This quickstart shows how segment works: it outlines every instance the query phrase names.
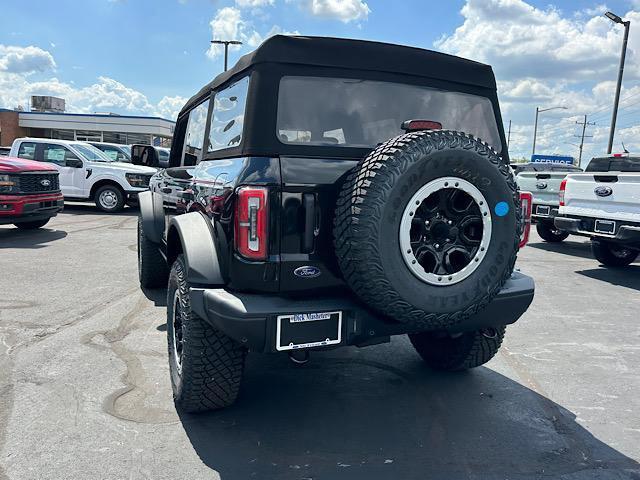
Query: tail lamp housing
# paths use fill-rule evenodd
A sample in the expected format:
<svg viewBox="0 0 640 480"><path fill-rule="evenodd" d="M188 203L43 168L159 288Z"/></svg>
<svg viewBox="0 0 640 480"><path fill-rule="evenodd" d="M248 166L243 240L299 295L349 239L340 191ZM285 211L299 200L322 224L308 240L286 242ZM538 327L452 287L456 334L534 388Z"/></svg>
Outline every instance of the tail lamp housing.
<svg viewBox="0 0 640 480"><path fill-rule="evenodd" d="M266 260L268 253L268 189L264 187L241 187L236 192L234 237L236 250L241 256L251 260Z"/></svg>
<svg viewBox="0 0 640 480"><path fill-rule="evenodd" d="M532 193L528 192L520 192L520 201L522 217L523 227L520 240L519 248L523 248L527 243L529 239L531 226L532 206L532 202L533 198Z"/></svg>
<svg viewBox="0 0 640 480"><path fill-rule="evenodd" d="M563 179L561 182L559 192L559 206L565 206L565 193L566 189L567 179Z"/></svg>

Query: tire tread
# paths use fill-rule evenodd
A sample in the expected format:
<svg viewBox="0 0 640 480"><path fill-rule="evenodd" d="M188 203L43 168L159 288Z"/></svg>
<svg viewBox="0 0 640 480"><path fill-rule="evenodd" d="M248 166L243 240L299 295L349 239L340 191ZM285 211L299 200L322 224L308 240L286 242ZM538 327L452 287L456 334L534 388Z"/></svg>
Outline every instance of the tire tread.
<svg viewBox="0 0 640 480"><path fill-rule="evenodd" d="M487 143L461 132L445 130L406 133L379 145L349 173L337 199L334 221L334 246L343 276L350 287L362 300L384 314L420 329L433 329L450 327L481 310L496 296L511 274L515 265L522 228L522 216L520 206L519 190L508 164ZM381 258L375 228L366 218L381 217L385 202L385 192L389 191L416 158L443 149L473 150L485 160L494 164L503 177L512 195L517 227L514 232L512 253L502 276L478 302L464 309L443 314L429 313L415 307L400 296L393 288L379 263L370 258ZM375 278L375 283L369 280Z"/></svg>

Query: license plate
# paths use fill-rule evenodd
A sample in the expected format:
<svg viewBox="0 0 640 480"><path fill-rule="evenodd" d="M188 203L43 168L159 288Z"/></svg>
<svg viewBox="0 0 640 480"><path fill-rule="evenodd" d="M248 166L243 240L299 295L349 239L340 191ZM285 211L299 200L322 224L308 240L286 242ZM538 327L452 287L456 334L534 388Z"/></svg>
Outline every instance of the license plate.
<svg viewBox="0 0 640 480"><path fill-rule="evenodd" d="M615 222L608 220L595 220L595 226L594 231L598 233L611 234L615 234Z"/></svg>
<svg viewBox="0 0 640 480"><path fill-rule="evenodd" d="M550 206L540 206L540 205L536 207L536 214L538 215L545 216L549 216L550 212Z"/></svg>
<svg viewBox="0 0 640 480"><path fill-rule="evenodd" d="M334 312L306 313L297 314L277 316L276 347L277 351L282 351L338 344L341 342L342 311Z"/></svg>

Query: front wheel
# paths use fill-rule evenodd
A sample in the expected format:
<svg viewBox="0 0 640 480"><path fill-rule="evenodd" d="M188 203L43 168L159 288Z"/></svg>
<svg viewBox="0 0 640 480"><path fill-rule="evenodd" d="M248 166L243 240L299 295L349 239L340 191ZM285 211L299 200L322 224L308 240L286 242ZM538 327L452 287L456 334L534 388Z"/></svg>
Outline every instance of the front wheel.
<svg viewBox="0 0 640 480"><path fill-rule="evenodd" d="M621 267L626 266L634 262L638 256L639 252L621 245L600 240L592 239L591 242L592 253L597 260L604 265L610 267Z"/></svg>
<svg viewBox="0 0 640 480"><path fill-rule="evenodd" d="M222 332L214 328L191 309L189 287L186 277L187 270L184 255L180 254L173 264L169 278L169 286L167 294L167 326L170 373L175 404L184 412L194 413L223 408L234 403L238 394L243 373L246 349Z"/></svg>
<svg viewBox="0 0 640 480"><path fill-rule="evenodd" d="M50 218L47 218L47 219L35 221L26 222L22 222L14 224L18 229L30 230L35 229L41 228L49 222Z"/></svg>
<svg viewBox="0 0 640 480"><path fill-rule="evenodd" d="M97 207L101 210L107 213L113 213L121 211L123 209L125 202L125 197L124 193L120 187L116 185L109 184L101 187L95 192L95 202Z"/></svg>
<svg viewBox="0 0 640 480"><path fill-rule="evenodd" d="M484 364L494 357L500 347L504 337L506 327L502 326L497 328L491 328L459 334L454 336L447 333L433 332L426 332L415 334L409 334L409 339L416 350L428 366L436 370L453 371L467 370Z"/></svg>
<svg viewBox="0 0 640 480"><path fill-rule="evenodd" d="M568 232L557 229L553 224L545 223L537 223L536 228L539 235L542 239L548 242L552 243L556 243L561 242L569 236Z"/></svg>

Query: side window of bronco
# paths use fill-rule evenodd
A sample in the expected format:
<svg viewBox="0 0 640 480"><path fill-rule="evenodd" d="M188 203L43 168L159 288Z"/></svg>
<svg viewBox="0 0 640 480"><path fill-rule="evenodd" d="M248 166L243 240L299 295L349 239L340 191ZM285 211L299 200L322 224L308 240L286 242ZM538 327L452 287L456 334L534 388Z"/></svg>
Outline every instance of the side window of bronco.
<svg viewBox="0 0 640 480"><path fill-rule="evenodd" d="M209 134L209 152L215 151L238 146L241 142L242 136L246 102L249 83L249 77L244 77L231 85L215 94L211 123Z"/></svg>
<svg viewBox="0 0 640 480"><path fill-rule="evenodd" d="M186 166L192 166L197 164L202 158L202 154L205 147L204 143L207 117L209 108L209 99L192 109L189 115L188 125L186 132L181 165Z"/></svg>

